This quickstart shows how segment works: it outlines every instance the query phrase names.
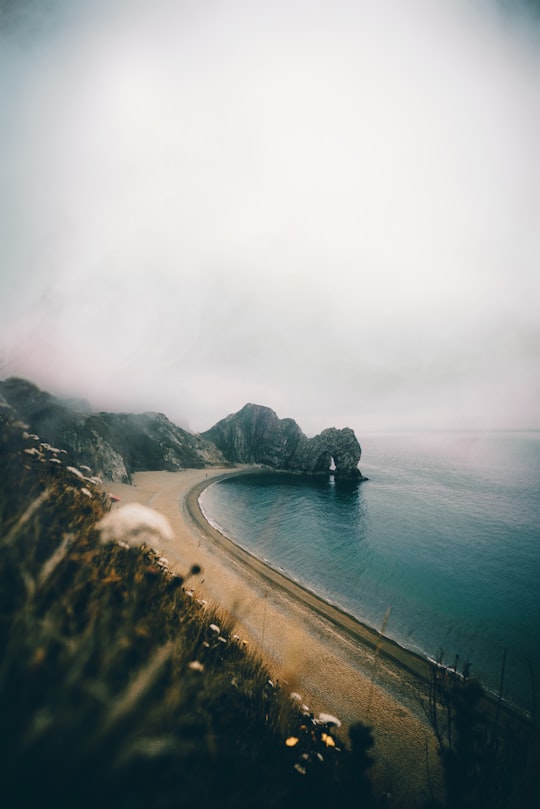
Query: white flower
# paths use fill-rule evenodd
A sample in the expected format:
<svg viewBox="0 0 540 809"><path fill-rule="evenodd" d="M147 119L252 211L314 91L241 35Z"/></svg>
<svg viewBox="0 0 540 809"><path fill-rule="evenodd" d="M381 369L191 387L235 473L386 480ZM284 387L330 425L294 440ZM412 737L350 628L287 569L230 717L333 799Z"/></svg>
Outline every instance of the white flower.
<svg viewBox="0 0 540 809"><path fill-rule="evenodd" d="M83 474L76 468L71 466L67 466L66 469L68 471L78 478L82 480L86 479L85 478Z"/></svg>
<svg viewBox="0 0 540 809"><path fill-rule="evenodd" d="M300 702L302 701L302 698L300 694L296 692L291 692L290 697L291 699L295 701Z"/></svg>
<svg viewBox="0 0 540 809"><path fill-rule="evenodd" d="M60 452L59 448L54 447L47 443L42 443L41 442L40 447L45 450L56 454Z"/></svg>
<svg viewBox="0 0 540 809"><path fill-rule="evenodd" d="M219 626L216 624L213 623L209 625L209 629L219 635L220 631L221 631Z"/></svg>
<svg viewBox="0 0 540 809"><path fill-rule="evenodd" d="M319 722L323 724L334 725L337 727L341 727L341 721L336 717L328 713L319 713L318 720L319 718Z"/></svg>
<svg viewBox="0 0 540 809"><path fill-rule="evenodd" d="M134 547L144 544L149 544L156 541L170 540L174 538L174 533L169 522L165 516L156 511L138 503L129 503L113 511L97 523L96 529L101 533L101 544L123 541Z"/></svg>
<svg viewBox="0 0 540 809"><path fill-rule="evenodd" d="M92 496L91 492L85 487L84 487L79 491L88 497L91 498Z"/></svg>
<svg viewBox="0 0 540 809"><path fill-rule="evenodd" d="M197 661L193 661L188 664L188 668L194 671L198 671L200 672L204 670L204 666L201 662Z"/></svg>

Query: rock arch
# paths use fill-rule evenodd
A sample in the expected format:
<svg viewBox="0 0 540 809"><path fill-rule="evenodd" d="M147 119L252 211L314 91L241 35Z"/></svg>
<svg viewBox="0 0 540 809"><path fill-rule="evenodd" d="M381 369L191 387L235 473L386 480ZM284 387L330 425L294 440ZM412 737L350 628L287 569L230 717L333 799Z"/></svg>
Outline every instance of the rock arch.
<svg viewBox="0 0 540 809"><path fill-rule="evenodd" d="M279 419L274 411L269 408L254 404L247 404L239 411L220 421L202 435L214 443L229 461L235 463L258 463L280 470L313 474L329 474L332 457L336 467L333 473L335 477L357 480L364 479L358 468L361 455L361 447L352 429L348 428L338 429L330 427L311 439L306 436L293 419Z"/></svg>

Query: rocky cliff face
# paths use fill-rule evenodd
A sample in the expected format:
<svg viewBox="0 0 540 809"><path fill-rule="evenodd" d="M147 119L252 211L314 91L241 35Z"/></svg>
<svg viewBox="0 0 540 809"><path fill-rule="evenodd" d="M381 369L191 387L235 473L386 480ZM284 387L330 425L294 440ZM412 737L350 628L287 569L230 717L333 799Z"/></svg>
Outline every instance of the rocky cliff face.
<svg viewBox="0 0 540 809"><path fill-rule="evenodd" d="M293 419L280 419L270 408L248 403L237 413L226 417L209 430L199 435L191 433L175 425L161 413L125 414L88 412L87 403L71 403L55 398L26 380L11 378L0 383L0 411L27 424L42 440L68 453L72 463L86 466L103 479L132 483L133 472L158 470L177 471L186 468L198 468L232 464L261 464L280 470L313 474L327 474L333 458L336 477L361 480L362 476L358 469L361 449L353 430L330 428L312 438L307 437Z"/></svg>
<svg viewBox="0 0 540 809"><path fill-rule="evenodd" d="M233 463L260 463L276 469L313 474L328 473L333 458L335 466L335 475L342 478L363 479L358 467L361 454L361 448L353 431L348 428L341 429L329 428L313 438L308 438L293 419L279 419L275 412L267 407L248 403L238 412L228 416L202 435L214 443L227 459Z"/></svg>
<svg viewBox="0 0 540 809"><path fill-rule="evenodd" d="M184 468L201 468L207 466L227 464L225 458L215 446L200 436L192 434L176 426L161 413L127 414L105 413L85 413L80 408L74 409L25 380L12 378L0 383L0 407L6 414L23 421L43 440L69 453L73 463L89 466L93 473L107 480L130 482L133 472L156 470L177 471Z"/></svg>

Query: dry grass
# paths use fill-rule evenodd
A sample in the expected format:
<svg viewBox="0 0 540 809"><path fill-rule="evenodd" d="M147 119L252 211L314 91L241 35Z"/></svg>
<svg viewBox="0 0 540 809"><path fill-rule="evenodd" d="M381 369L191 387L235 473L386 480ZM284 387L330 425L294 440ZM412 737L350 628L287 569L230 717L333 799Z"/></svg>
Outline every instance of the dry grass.
<svg viewBox="0 0 540 809"><path fill-rule="evenodd" d="M61 453L28 435L24 427L0 416L0 576L0 717L0 803L6 807L92 807L96 804L118 807L241 806L276 807L307 805L374 805L368 778L370 731L356 728L352 752L343 750L331 721L321 722L306 713L271 678L259 658L245 648L228 616L205 605L193 591L197 567L183 577L171 572L149 545L134 546L121 542L103 544L96 523L106 515L110 505L87 471L77 473Z"/></svg>

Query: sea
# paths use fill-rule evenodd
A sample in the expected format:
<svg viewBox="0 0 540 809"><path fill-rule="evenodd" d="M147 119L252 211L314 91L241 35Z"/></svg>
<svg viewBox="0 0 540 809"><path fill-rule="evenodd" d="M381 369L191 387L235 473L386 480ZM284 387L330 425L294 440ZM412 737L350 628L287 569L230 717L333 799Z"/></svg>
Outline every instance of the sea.
<svg viewBox="0 0 540 809"><path fill-rule="evenodd" d="M360 470L370 480L354 483L333 478L274 473L229 478L209 486L199 498L206 518L225 535L295 581L409 649L462 671L467 663L488 690L503 694L504 699L531 714L540 688L540 432L404 432L361 435L362 455Z"/></svg>

